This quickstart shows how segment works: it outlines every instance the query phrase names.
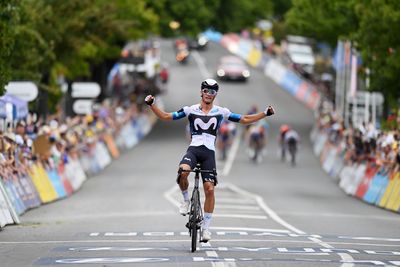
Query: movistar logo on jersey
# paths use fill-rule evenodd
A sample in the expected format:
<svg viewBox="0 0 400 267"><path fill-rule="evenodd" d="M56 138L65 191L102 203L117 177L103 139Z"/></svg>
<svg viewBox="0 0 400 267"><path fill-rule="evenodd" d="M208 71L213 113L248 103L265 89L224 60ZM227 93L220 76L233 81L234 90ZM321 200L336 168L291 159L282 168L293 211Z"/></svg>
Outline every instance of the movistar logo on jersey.
<svg viewBox="0 0 400 267"><path fill-rule="evenodd" d="M217 126L217 119L214 117L212 117L206 124L201 118L197 118L195 119L193 125L194 123L194 128L197 130L199 130L199 127L204 130L207 130L211 128L212 126L213 130L215 130Z"/></svg>

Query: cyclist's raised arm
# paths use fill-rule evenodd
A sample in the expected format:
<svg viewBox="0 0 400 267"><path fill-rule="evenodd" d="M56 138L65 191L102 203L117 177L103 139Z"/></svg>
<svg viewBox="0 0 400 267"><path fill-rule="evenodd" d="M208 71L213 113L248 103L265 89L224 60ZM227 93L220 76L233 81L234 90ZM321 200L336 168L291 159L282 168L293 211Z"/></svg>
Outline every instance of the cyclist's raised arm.
<svg viewBox="0 0 400 267"><path fill-rule="evenodd" d="M157 106L155 104L155 97L151 95L147 95L145 99L146 104L149 105L150 108L159 119L167 121L171 121L173 118L173 114L171 113L166 112L162 110Z"/></svg>
<svg viewBox="0 0 400 267"><path fill-rule="evenodd" d="M272 106L268 106L265 110L265 111L259 113L248 115L242 115L239 121L242 124L248 124L256 122L265 117L273 115L275 112L274 108Z"/></svg>

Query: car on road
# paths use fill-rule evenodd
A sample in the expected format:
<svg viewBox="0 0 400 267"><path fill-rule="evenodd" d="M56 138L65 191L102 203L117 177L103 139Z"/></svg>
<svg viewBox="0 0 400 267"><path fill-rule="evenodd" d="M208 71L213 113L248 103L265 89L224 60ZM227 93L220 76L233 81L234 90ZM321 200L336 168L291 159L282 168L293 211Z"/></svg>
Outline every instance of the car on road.
<svg viewBox="0 0 400 267"><path fill-rule="evenodd" d="M194 38L188 37L187 40L190 49L199 50L204 50L207 48L209 41L206 35L200 33L195 37Z"/></svg>
<svg viewBox="0 0 400 267"><path fill-rule="evenodd" d="M230 55L226 56L224 56L220 59L219 64L217 68L216 74L218 79L223 80L230 80L247 81L247 80L250 76L250 72L246 63L240 58L236 56Z"/></svg>

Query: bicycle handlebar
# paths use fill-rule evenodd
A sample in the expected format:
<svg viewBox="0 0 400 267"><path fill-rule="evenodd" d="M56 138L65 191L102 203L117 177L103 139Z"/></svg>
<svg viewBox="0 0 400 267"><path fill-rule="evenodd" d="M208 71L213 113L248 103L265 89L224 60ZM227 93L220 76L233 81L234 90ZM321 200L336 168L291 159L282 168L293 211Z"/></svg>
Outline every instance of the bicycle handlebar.
<svg viewBox="0 0 400 267"><path fill-rule="evenodd" d="M215 175L216 171L212 170L203 170L197 167L196 167L192 170L185 170L181 169L181 172L189 172L198 173L196 172L203 173L214 173Z"/></svg>

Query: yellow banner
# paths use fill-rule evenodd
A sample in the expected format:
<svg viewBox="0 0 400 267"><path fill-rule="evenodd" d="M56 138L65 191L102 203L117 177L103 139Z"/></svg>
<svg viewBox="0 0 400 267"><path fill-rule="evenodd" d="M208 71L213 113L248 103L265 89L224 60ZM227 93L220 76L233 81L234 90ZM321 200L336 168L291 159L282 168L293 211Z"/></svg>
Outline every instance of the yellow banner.
<svg viewBox="0 0 400 267"><path fill-rule="evenodd" d="M48 203L58 198L57 194L49 179L48 175L43 167L40 163L34 163L36 164L32 165L29 171L29 174L39 194L42 203Z"/></svg>
<svg viewBox="0 0 400 267"><path fill-rule="evenodd" d="M396 211L398 211L400 207L400 173L396 173L393 179L388 186L388 188L391 184L392 189L389 198L388 196L388 201L385 207L388 209Z"/></svg>
<svg viewBox="0 0 400 267"><path fill-rule="evenodd" d="M254 48L249 52L248 60L247 60L250 65L254 67L258 66L259 62L260 62L261 58L262 55L260 51Z"/></svg>

